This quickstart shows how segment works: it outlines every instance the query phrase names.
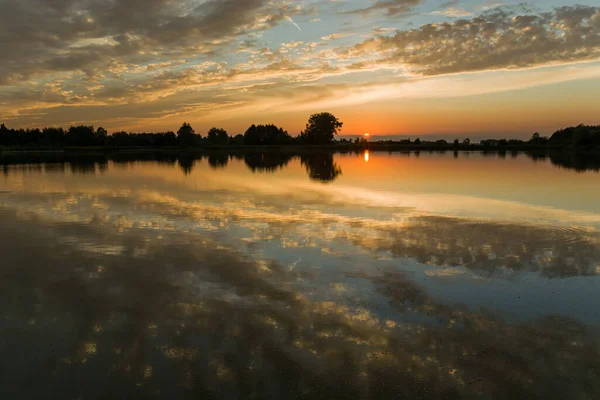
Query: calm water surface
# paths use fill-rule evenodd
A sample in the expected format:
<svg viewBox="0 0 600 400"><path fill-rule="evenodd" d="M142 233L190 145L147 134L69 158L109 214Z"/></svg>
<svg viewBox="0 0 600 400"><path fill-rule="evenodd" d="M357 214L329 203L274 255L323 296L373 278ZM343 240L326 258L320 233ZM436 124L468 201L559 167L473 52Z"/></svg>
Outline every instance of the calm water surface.
<svg viewBox="0 0 600 400"><path fill-rule="evenodd" d="M478 154L397 154L371 153L339 155L309 154L296 157L275 153L235 155L135 157L18 160L0 159L5 174L0 177L0 397L4 399L265 398L357 398L484 399L545 398L587 399L600 398L600 174L593 171L577 171L525 156L503 157Z"/></svg>

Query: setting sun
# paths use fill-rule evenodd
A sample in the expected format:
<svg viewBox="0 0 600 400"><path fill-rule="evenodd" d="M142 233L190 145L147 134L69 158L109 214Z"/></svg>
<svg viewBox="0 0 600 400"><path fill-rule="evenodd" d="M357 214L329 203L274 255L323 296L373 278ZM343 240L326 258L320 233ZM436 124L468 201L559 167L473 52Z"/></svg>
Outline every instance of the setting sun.
<svg viewBox="0 0 600 400"><path fill-rule="evenodd" d="M365 133L364 135L365 137L369 137L371 135L369 133Z"/></svg>

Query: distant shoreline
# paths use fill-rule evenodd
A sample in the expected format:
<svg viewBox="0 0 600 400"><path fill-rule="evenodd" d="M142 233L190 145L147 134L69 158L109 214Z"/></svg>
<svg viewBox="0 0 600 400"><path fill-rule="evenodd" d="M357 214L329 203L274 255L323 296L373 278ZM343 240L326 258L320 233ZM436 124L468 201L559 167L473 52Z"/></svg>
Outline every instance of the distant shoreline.
<svg viewBox="0 0 600 400"><path fill-rule="evenodd" d="M600 156L600 151L595 148L589 149L581 147L524 144L526 145L489 146L478 144L450 144L444 145L427 143L423 144L380 143L372 142L371 143L351 144L315 145L267 145L263 146L243 145L209 145L190 147L171 146L159 147L152 147L89 146L39 147L0 147L0 154L28 154L75 153L105 153L109 152L128 153L161 152L177 153L184 152L227 151L231 152L244 151L317 152L341 152L382 151L403 152L410 151L414 152L423 151L446 152L462 151L483 152L541 152L545 151L558 152L571 152L597 154Z"/></svg>

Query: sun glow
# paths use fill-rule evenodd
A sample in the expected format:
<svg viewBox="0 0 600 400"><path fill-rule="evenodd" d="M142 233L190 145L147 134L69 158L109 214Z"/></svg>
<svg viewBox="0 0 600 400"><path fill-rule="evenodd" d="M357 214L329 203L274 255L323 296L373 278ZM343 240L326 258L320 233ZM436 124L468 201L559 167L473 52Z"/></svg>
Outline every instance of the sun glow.
<svg viewBox="0 0 600 400"><path fill-rule="evenodd" d="M369 133L365 133L364 135L365 137L369 137L371 135Z"/></svg>
<svg viewBox="0 0 600 400"><path fill-rule="evenodd" d="M369 151L365 151L364 155L364 159L367 164L370 160L370 156Z"/></svg>

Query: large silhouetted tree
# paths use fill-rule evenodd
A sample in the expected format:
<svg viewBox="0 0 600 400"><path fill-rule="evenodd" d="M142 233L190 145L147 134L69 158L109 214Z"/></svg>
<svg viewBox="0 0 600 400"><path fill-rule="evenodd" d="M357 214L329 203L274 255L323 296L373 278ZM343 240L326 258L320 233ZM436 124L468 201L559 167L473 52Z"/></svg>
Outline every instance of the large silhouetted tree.
<svg viewBox="0 0 600 400"><path fill-rule="evenodd" d="M229 137L227 131L223 129L214 127L209 130L209 131L207 135L208 143L212 145L227 145L229 142Z"/></svg>
<svg viewBox="0 0 600 400"><path fill-rule="evenodd" d="M98 127L96 131L96 136L95 141L96 141L98 145L103 145L107 144L108 138L108 131L102 127Z"/></svg>
<svg viewBox="0 0 600 400"><path fill-rule="evenodd" d="M326 112L314 114L310 117L305 129L301 134L300 137L303 142L307 144L329 144L333 142L335 136L344 124L338 120L333 114Z"/></svg>
<svg viewBox="0 0 600 400"><path fill-rule="evenodd" d="M196 135L194 130L190 124L185 121L179 130L178 129L177 135L179 143L182 146L188 147L193 145L195 142L195 137Z"/></svg>
<svg viewBox="0 0 600 400"><path fill-rule="evenodd" d="M283 129L271 124L269 125L259 125L257 126L253 124L246 132L244 135L244 145L288 145L293 143L293 138L285 131Z"/></svg>
<svg viewBox="0 0 600 400"><path fill-rule="evenodd" d="M43 139L44 144L55 145L60 145L64 144L65 132L63 128L49 127L43 129L42 133Z"/></svg>
<svg viewBox="0 0 600 400"><path fill-rule="evenodd" d="M67 132L65 136L66 144L74 146L92 146L97 144L96 139L96 132L93 126L88 126L81 125L77 126L71 126Z"/></svg>
<svg viewBox="0 0 600 400"><path fill-rule="evenodd" d="M243 145L244 143L244 135L240 134L237 135L231 138L231 141L230 141L232 145Z"/></svg>

